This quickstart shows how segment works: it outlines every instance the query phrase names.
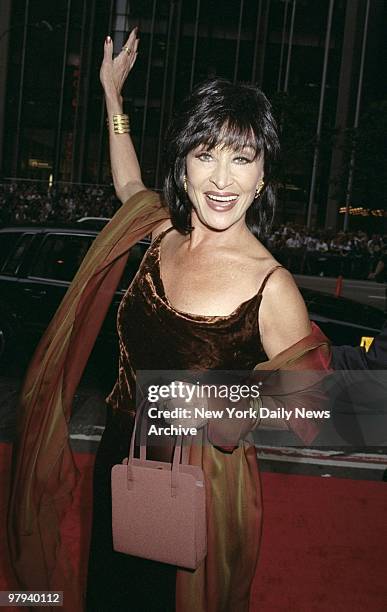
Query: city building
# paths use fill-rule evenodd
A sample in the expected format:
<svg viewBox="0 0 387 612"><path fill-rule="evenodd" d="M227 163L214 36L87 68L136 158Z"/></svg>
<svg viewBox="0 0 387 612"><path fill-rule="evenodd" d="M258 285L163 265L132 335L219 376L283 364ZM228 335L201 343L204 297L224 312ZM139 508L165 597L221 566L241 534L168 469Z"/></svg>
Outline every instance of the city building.
<svg viewBox="0 0 387 612"><path fill-rule="evenodd" d="M140 159L144 181L150 188L160 188L162 184L163 134L176 106L197 82L212 76L257 83L272 101L280 125L284 152L278 171L280 191L278 219L334 228L343 226L343 220L371 217L373 222L382 223L387 210L385 192L377 181L368 186L356 170L357 162L364 169L363 157L348 142L347 134L354 128L361 129L363 117L372 110L376 117L387 97L385 72L386 48L385 28L387 13L387 0L178 0L57 0L2 0L0 18L0 170L3 181L10 178L73 183L110 183L110 176L103 95L98 76L105 36L109 33L114 40L115 52L119 52L131 28L138 24L140 32L140 50L137 63L124 89L125 106L130 115L132 134ZM374 152L378 162L382 162L377 147Z"/></svg>

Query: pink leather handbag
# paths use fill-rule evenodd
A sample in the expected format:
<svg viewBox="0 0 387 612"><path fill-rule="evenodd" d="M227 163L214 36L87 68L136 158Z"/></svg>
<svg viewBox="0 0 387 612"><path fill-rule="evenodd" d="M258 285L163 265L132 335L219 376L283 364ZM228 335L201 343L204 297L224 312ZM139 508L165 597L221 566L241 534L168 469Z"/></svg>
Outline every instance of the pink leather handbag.
<svg viewBox="0 0 387 612"><path fill-rule="evenodd" d="M184 439L183 450L181 436L177 436L172 463L154 461L146 459L146 439L143 432L148 419L144 418L141 434L139 459L134 457L134 447L136 430L141 417L142 406L137 412L130 445L129 458L112 468L112 512L113 546L116 551L195 570L206 555L207 547L205 497L205 486L203 472L200 467L188 464L189 447Z"/></svg>

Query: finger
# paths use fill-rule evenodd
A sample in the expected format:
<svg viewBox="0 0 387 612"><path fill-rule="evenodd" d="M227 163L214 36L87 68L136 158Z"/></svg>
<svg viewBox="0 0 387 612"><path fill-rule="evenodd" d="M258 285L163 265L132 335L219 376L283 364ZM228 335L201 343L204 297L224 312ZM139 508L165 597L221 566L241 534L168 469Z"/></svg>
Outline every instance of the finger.
<svg viewBox="0 0 387 612"><path fill-rule="evenodd" d="M130 47L132 42L133 43L134 43L137 37L138 29L137 25L130 33L127 40L124 44L124 46L127 45Z"/></svg>
<svg viewBox="0 0 387 612"><path fill-rule="evenodd" d="M104 49L104 60L111 61L112 61L113 49L113 42L110 36L107 36L105 40Z"/></svg>
<svg viewBox="0 0 387 612"><path fill-rule="evenodd" d="M129 56L133 56L131 55L136 52L138 44L137 33L138 29L137 27L132 30L127 40L124 44L122 48L121 52L123 52ZM130 49L130 52L127 51L126 48Z"/></svg>

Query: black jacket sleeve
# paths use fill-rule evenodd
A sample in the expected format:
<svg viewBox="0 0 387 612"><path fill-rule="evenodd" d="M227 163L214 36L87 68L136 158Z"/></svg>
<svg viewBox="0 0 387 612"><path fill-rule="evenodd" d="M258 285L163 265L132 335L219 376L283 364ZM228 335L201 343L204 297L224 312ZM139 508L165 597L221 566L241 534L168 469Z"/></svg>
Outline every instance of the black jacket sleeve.
<svg viewBox="0 0 387 612"><path fill-rule="evenodd" d="M338 370L383 370L387 369L387 321L386 321L380 334L375 338L367 352L363 347L337 346L332 346L332 360L331 365L333 369Z"/></svg>

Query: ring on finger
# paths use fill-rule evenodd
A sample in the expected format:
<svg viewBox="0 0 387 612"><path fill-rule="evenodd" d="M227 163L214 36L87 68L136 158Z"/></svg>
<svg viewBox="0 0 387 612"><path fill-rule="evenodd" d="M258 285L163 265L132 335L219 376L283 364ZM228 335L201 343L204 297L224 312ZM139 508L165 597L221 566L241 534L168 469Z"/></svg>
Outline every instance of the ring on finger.
<svg viewBox="0 0 387 612"><path fill-rule="evenodd" d="M131 48L127 45L126 45L122 47L122 49L123 51L124 49L129 56L132 51L132 48Z"/></svg>

